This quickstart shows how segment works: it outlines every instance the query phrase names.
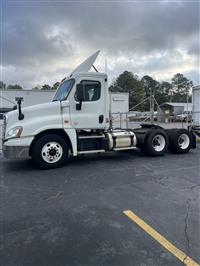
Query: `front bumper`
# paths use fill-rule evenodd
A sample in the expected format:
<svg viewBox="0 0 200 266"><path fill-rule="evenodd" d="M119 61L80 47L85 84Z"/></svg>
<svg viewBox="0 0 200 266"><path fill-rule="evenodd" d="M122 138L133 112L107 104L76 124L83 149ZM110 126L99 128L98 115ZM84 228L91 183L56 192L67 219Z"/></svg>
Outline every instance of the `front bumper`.
<svg viewBox="0 0 200 266"><path fill-rule="evenodd" d="M3 151L3 155L5 158L12 159L23 159L31 157L29 155L29 148L31 147L27 146L10 146L3 144L2 151Z"/></svg>

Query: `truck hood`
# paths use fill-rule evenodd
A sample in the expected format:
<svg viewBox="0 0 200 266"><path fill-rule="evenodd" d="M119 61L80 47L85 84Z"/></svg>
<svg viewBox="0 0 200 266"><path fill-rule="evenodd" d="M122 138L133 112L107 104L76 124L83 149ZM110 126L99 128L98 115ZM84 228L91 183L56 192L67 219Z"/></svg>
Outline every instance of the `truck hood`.
<svg viewBox="0 0 200 266"><path fill-rule="evenodd" d="M23 127L22 136L33 135L37 134L41 130L49 127L54 128L62 127L61 105L59 101L55 101L57 102L52 102L41 104L31 106L22 108L22 112L24 115L24 119L22 120L18 120L18 110L15 110L7 113L6 132L7 132L11 129L17 126L21 126Z"/></svg>

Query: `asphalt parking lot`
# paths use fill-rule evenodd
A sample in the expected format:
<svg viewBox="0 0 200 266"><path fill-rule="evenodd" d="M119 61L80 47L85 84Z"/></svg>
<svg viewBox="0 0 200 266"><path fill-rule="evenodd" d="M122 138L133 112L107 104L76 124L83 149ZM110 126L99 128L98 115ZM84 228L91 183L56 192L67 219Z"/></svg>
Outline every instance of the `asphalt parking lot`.
<svg viewBox="0 0 200 266"><path fill-rule="evenodd" d="M122 212L129 209L157 231L175 246L196 262L200 264L200 192L200 144L196 149L185 155L178 155L168 154L163 157L157 158L144 157L140 151L111 153L96 155L82 156L70 159L69 164L59 169L42 171L34 168L31 160L15 161L10 161L0 157L1 179L0 183L1 199L1 246L1 266L26 266L30 265L34 266L89 265L149 265L183 265L183 263Z"/></svg>

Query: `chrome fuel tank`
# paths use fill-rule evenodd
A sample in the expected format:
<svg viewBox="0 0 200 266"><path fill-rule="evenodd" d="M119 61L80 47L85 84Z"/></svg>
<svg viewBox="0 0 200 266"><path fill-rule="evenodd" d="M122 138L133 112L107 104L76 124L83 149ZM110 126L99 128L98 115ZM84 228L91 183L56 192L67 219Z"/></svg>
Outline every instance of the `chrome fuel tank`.
<svg viewBox="0 0 200 266"><path fill-rule="evenodd" d="M135 147L136 145L136 136L134 133L134 132L126 130L114 130L105 134L107 135L107 136L109 140L109 150L120 148L124 148Z"/></svg>

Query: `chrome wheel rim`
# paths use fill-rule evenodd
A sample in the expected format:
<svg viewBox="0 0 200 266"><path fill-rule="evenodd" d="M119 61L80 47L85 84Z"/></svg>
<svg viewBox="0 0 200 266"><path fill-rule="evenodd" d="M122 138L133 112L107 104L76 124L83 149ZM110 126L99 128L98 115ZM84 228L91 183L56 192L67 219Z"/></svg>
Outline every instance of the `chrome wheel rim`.
<svg viewBox="0 0 200 266"><path fill-rule="evenodd" d="M190 143L190 139L188 135L184 133L180 135L178 139L178 144L181 149L187 149Z"/></svg>
<svg viewBox="0 0 200 266"><path fill-rule="evenodd" d="M155 151L160 152L164 149L166 145L166 141L163 135L159 134L155 136L154 137L152 141L152 145Z"/></svg>
<svg viewBox="0 0 200 266"><path fill-rule="evenodd" d="M62 156L63 152L63 149L61 145L57 142L47 142L43 147L41 153L41 155L44 161L48 163L55 163L59 161Z"/></svg>

